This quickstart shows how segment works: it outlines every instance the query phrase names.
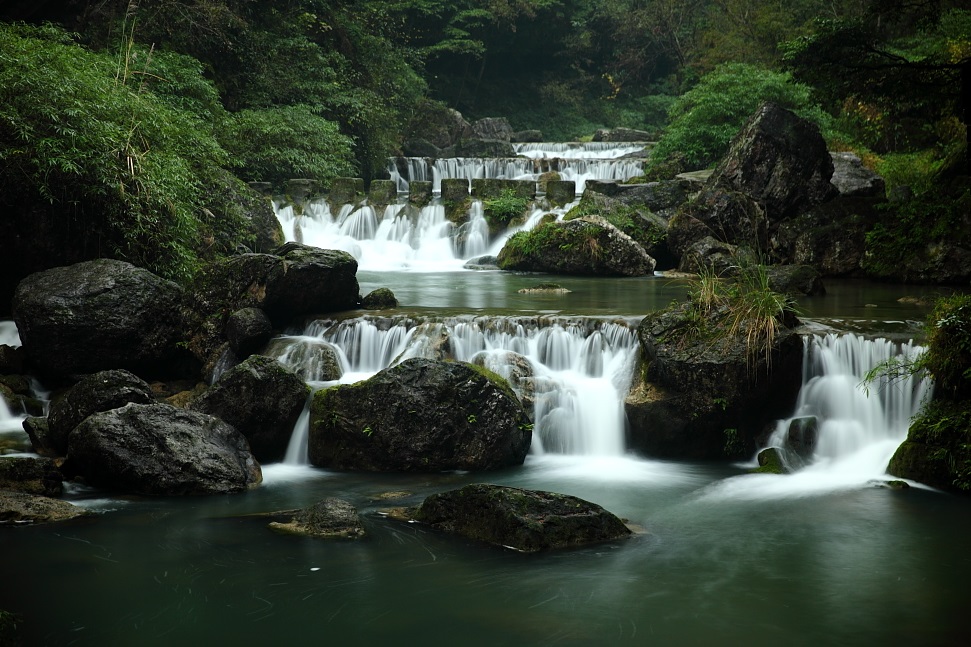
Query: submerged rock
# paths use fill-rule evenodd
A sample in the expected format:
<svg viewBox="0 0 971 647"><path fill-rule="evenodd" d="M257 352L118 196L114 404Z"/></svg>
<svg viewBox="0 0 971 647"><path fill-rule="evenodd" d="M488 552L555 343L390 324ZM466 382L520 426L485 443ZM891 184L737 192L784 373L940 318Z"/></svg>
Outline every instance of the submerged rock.
<svg viewBox="0 0 971 647"><path fill-rule="evenodd" d="M431 495L410 514L416 520L442 530L480 541L525 552L534 552L582 546L629 537L632 533L630 529L617 517L596 504L568 495L487 484L472 484L459 489Z"/></svg>
<svg viewBox="0 0 971 647"><path fill-rule="evenodd" d="M774 447L769 447L759 452L757 459L759 467L751 471L756 473L777 474L783 474L787 472L784 461L778 448Z"/></svg>
<svg viewBox="0 0 971 647"><path fill-rule="evenodd" d="M410 359L380 372L370 379L351 385L340 385L317 392L312 400L309 445L309 461L317 466L351 470L392 471L487 470L522 464L531 442L531 426L521 404L504 380L470 364L422 359Z"/></svg>
<svg viewBox="0 0 971 647"><path fill-rule="evenodd" d="M216 417L163 404L133 404L89 416L70 433L68 457L72 467L90 485L128 493L163 496L218 494L244 491L262 482L262 472L244 437L232 427Z"/></svg>
<svg viewBox="0 0 971 647"><path fill-rule="evenodd" d="M0 523L45 523L66 521L91 514L88 510L64 501L47 497L18 492L0 491Z"/></svg>
<svg viewBox="0 0 971 647"><path fill-rule="evenodd" d="M248 440L253 455L261 462L279 461L284 456L296 422L304 408L311 391L309 386L293 372L274 359L258 355L254 355L222 375L212 387L192 402L190 409L215 416L230 424Z"/></svg>
<svg viewBox="0 0 971 647"><path fill-rule="evenodd" d="M357 510L347 501L337 498L326 498L303 510L296 511L289 522L271 522L268 527L282 533L321 538L359 538L366 534Z"/></svg>

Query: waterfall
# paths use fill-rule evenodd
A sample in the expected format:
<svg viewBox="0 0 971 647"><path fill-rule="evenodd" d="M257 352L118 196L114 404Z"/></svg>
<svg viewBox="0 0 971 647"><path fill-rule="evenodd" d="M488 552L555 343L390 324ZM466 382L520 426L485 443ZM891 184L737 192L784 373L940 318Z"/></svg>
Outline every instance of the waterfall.
<svg viewBox="0 0 971 647"><path fill-rule="evenodd" d="M805 463L804 470L829 478L865 480L883 475L894 451L906 438L910 422L932 391L933 382L920 374L896 380L883 376L865 384L866 373L887 360L914 360L924 349L911 343L899 344L881 338L872 340L851 334L841 335L809 336L804 341L803 383L793 417L779 422L769 444L784 449L783 455L793 468ZM802 445L805 449L801 460L792 445L800 445L798 435L807 427L808 435Z"/></svg>
<svg viewBox="0 0 971 647"><path fill-rule="evenodd" d="M647 145L643 143L587 142L534 142L530 143L517 143L513 144L516 154L534 159L552 158L571 159L616 159L644 151Z"/></svg>
<svg viewBox="0 0 971 647"><path fill-rule="evenodd" d="M438 321L403 318L399 320L364 317L339 322L313 321L301 336L277 339L277 358L302 375L310 375L313 354L290 349L307 344L310 339L333 346L342 359L341 383L358 381L408 358L417 357L466 361L482 365L505 377L531 411L534 424L532 452L597 456L623 456L626 419L622 401L629 388L637 346L635 334L625 323L584 319L537 319L458 317ZM305 421L295 432L287 460L305 460Z"/></svg>

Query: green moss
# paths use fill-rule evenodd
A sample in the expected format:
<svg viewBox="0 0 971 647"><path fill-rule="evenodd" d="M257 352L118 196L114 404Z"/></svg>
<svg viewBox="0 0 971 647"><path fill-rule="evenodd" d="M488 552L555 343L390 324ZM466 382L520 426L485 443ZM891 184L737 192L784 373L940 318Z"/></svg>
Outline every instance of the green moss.
<svg viewBox="0 0 971 647"><path fill-rule="evenodd" d="M467 366L491 382L507 395L515 401L519 401L508 381L498 374L485 367L463 361L463 365Z"/></svg>
<svg viewBox="0 0 971 647"><path fill-rule="evenodd" d="M897 476L913 479L932 486L959 492L971 492L971 406L965 401L936 400L928 404L923 411L912 423L907 440L898 449L891 460L888 471Z"/></svg>

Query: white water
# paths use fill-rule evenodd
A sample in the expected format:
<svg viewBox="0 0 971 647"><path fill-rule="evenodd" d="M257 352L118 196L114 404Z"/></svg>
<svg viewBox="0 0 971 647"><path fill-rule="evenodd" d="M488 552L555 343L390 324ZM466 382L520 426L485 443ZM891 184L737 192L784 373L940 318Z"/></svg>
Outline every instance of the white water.
<svg viewBox="0 0 971 647"><path fill-rule="evenodd" d="M550 158L573 159L614 159L641 152L646 148L647 144L633 142L626 144L611 142L532 142L530 143L514 143L513 147L517 155L521 155L534 159Z"/></svg>
<svg viewBox="0 0 971 647"><path fill-rule="evenodd" d="M764 498L802 496L863 487L875 480L888 478L886 471L890 459L897 448L906 438L910 422L933 392L933 383L928 377L916 376L893 380L883 376L866 385L865 378L870 369L893 358L913 360L923 351L922 347L911 344L897 344L885 339L870 340L851 334L841 336L831 334L823 336L815 335L804 339L803 383L793 417L779 421L768 445L785 449L789 424L794 419L811 417L816 419L818 429L817 444L806 465L800 468L796 459L789 462L797 468L791 475L755 475L730 479L713 487L705 496L717 498Z"/></svg>
<svg viewBox="0 0 971 647"><path fill-rule="evenodd" d="M533 402L534 427L532 452L537 455L549 453L621 458L624 454L625 418L622 401L629 387L637 344L633 332L622 324L609 322L551 320L544 325L532 320L468 318L418 322L410 319L394 323L383 319L362 318L333 323L321 321L312 323L301 337L292 337L292 348L307 344L309 340L332 345L337 352L343 371L340 383L359 381L399 362L412 357L444 358L481 363L509 380L515 391ZM297 425L285 463L306 463L306 421ZM294 358L303 357L309 364L308 353L285 351L279 354L280 361L305 375L311 369Z"/></svg>

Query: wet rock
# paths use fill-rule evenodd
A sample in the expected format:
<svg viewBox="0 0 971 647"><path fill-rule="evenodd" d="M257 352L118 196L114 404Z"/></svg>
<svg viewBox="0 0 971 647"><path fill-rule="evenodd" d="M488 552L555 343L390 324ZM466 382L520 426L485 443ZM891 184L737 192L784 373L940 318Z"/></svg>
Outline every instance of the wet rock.
<svg viewBox="0 0 971 647"><path fill-rule="evenodd" d="M85 509L64 501L47 497L17 492L0 491L0 524L49 523L67 521L81 517L89 516L91 513Z"/></svg>
<svg viewBox="0 0 971 647"><path fill-rule="evenodd" d="M566 294L572 292L556 283L542 283L528 288L523 288L517 291L518 293L527 294Z"/></svg>
<svg viewBox="0 0 971 647"><path fill-rule="evenodd" d="M22 425L29 438L33 451L43 457L54 457L62 455L65 452L59 452L53 449L53 444L50 439L49 425L47 417L36 417L32 416L27 418L23 421Z"/></svg>
<svg viewBox="0 0 971 647"><path fill-rule="evenodd" d="M262 471L251 453L245 437L229 425L216 417L163 404L151 404L133 404L89 416L70 433L68 457L73 468L89 484L111 490L135 494L163 496L220 494L241 492L256 486L262 481Z"/></svg>
<svg viewBox="0 0 971 647"><path fill-rule="evenodd" d="M1 457L0 462L0 490L7 490L52 497L60 496L62 492L62 475L52 459L48 458L18 457Z"/></svg>
<svg viewBox="0 0 971 647"><path fill-rule="evenodd" d="M344 204L357 204L362 201L365 195L365 187L363 178L338 177L331 180L331 185L327 200L333 213L337 213Z"/></svg>
<svg viewBox="0 0 971 647"><path fill-rule="evenodd" d="M408 199L410 204L420 208L425 206L431 202L433 191L433 185L431 181L422 181L414 180L409 183L409 194Z"/></svg>
<svg viewBox="0 0 971 647"><path fill-rule="evenodd" d="M340 379L343 372L340 359L334 346L323 340L306 338L298 340L279 338L270 342L264 354L269 357L273 357L290 368L305 382L311 382L332 381Z"/></svg>
<svg viewBox="0 0 971 647"><path fill-rule="evenodd" d="M40 374L58 378L107 369L128 369L136 372L165 373L177 353L176 343L180 340L182 330L179 310L183 296L182 289L176 284L122 261L101 259L35 273L21 281L14 296L13 311L24 350Z"/></svg>
<svg viewBox="0 0 971 647"><path fill-rule="evenodd" d="M310 388L301 378L274 359L258 355L254 355L225 373L204 393L189 405L192 410L218 417L233 427L248 439L251 452L262 463L281 460L285 454L293 430L310 394Z"/></svg>
<svg viewBox="0 0 971 647"><path fill-rule="evenodd" d="M549 180L546 185L546 197L553 206L564 206L573 202L576 198L576 183L572 180Z"/></svg>
<svg viewBox="0 0 971 647"><path fill-rule="evenodd" d="M360 538L366 534L357 510L347 501L337 498L326 498L303 510L297 511L288 522L271 522L268 527L282 533L321 538Z"/></svg>
<svg viewBox="0 0 971 647"><path fill-rule="evenodd" d="M782 294L795 295L816 296L825 294L825 288L816 269L807 265L774 265L765 267L769 289Z"/></svg>
<svg viewBox="0 0 971 647"><path fill-rule="evenodd" d="M877 173L863 166L862 161L858 156L850 152L832 152L831 156L834 164L834 170L831 182L843 197L859 197L886 198L886 184L884 179Z"/></svg>
<svg viewBox="0 0 971 647"><path fill-rule="evenodd" d="M24 352L21 346L14 347L4 344L0 345L0 374L21 374L24 370Z"/></svg>
<svg viewBox="0 0 971 647"><path fill-rule="evenodd" d="M96 373L85 377L73 386L60 398L55 400L50 407L46 440L50 444L48 448L53 454L62 456L67 453L69 434L86 418L95 413L115 409L130 403L148 404L156 401L148 383L130 372L122 370L111 370Z"/></svg>
<svg viewBox="0 0 971 647"><path fill-rule="evenodd" d="M388 288L379 288L366 295L362 300L362 308L369 310L380 310L397 308L399 304L393 292Z"/></svg>
<svg viewBox="0 0 971 647"><path fill-rule="evenodd" d="M751 471L756 473L779 474L785 474L787 471L779 449L775 447L769 447L759 452L757 459L759 467Z"/></svg>
<svg viewBox="0 0 971 647"><path fill-rule="evenodd" d="M371 204L380 207L384 207L391 204L395 204L397 200L397 189L393 180L372 180L368 194L368 199Z"/></svg>
<svg viewBox="0 0 971 647"><path fill-rule="evenodd" d="M237 358L245 358L262 349L272 336L273 332L272 322L260 308L243 308L232 313L226 322L226 334L230 347Z"/></svg>
<svg viewBox="0 0 971 647"><path fill-rule="evenodd" d="M464 269L483 270L494 270L498 269L497 261L497 257L492 255L484 255L470 259L463 265Z"/></svg>
<svg viewBox="0 0 971 647"><path fill-rule="evenodd" d="M632 533L621 520L600 506L576 497L555 493L486 484L473 484L462 488L433 495L427 498L411 513L414 519L445 531L498 546L511 548L523 552L535 552L577 547L629 537Z"/></svg>
<svg viewBox="0 0 971 647"><path fill-rule="evenodd" d="M497 259L498 266L504 270L532 271L556 274L605 276L640 276L653 274L655 261L636 241L600 216L584 216L573 220L542 223L530 231L517 233L504 246Z"/></svg>
<svg viewBox="0 0 971 647"><path fill-rule="evenodd" d="M522 464L531 441L531 427L521 404L504 380L465 363L409 359L357 384L337 386L317 392L312 401L309 446L309 457L312 464L329 468L373 471L396 471L487 470Z"/></svg>
<svg viewBox="0 0 971 647"><path fill-rule="evenodd" d="M492 198L497 198L507 192L511 192L516 197L528 200L534 199L536 192L536 183L530 180L515 180L480 178L473 178L471 182L471 196L485 200Z"/></svg>
<svg viewBox="0 0 971 647"><path fill-rule="evenodd" d="M414 123L410 124L407 135L409 140L424 139L439 149L447 148L455 144L460 140L474 136L472 126L468 123L460 112L433 101L425 101L415 113L419 116Z"/></svg>

